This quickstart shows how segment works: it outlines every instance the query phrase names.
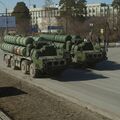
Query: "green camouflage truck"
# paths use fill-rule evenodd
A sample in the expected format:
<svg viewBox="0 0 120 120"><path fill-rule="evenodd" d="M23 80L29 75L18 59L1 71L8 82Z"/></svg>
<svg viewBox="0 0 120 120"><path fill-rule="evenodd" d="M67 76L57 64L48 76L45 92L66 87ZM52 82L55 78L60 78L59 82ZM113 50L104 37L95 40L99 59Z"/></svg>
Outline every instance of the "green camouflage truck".
<svg viewBox="0 0 120 120"><path fill-rule="evenodd" d="M64 52L65 53L70 53L70 55L71 56L67 58L70 60L71 57L71 63L75 65L76 64L78 66L88 66L92 67L96 65L98 63L102 61L107 59L106 51L102 48L101 47L100 45L94 46L96 45L93 45L91 41L88 41L84 42L81 38L80 36L72 35L59 35L45 34L41 34L40 37L45 41L49 41L49 42L51 41L57 49L58 53L58 55L64 56ZM67 55L69 55L69 54L67 54L65 57L67 57Z"/></svg>
<svg viewBox="0 0 120 120"><path fill-rule="evenodd" d="M45 41L41 41L37 40L37 41L31 37L27 37L15 36L7 35L4 37L4 41L1 45L1 48L4 52L4 60L5 62L7 67L11 67L13 69L19 68L25 74L29 73L32 77L38 77L42 75L47 74L55 73L55 72L63 70L66 67L67 63L66 59L60 56L57 56L57 49L51 44Z"/></svg>
<svg viewBox="0 0 120 120"><path fill-rule="evenodd" d="M44 34L39 35L41 36L34 37L35 41L43 41L53 45L56 49L57 51L57 56L59 56L60 58L60 56L64 58L65 60L66 58L67 63L70 64L71 62L71 53L70 55L71 42L70 42L72 38L71 37L70 35L56 35Z"/></svg>

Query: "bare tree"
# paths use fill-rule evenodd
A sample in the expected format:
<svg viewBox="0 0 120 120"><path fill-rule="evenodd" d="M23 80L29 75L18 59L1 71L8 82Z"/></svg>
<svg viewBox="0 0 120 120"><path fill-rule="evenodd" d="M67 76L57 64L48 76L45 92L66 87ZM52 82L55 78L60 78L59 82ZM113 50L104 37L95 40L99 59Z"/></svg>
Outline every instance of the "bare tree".
<svg viewBox="0 0 120 120"><path fill-rule="evenodd" d="M0 42L2 42L4 36L5 30L4 28L0 28Z"/></svg>
<svg viewBox="0 0 120 120"><path fill-rule="evenodd" d="M45 7L51 7L49 6L53 5L53 1L51 0L45 0L44 8Z"/></svg>

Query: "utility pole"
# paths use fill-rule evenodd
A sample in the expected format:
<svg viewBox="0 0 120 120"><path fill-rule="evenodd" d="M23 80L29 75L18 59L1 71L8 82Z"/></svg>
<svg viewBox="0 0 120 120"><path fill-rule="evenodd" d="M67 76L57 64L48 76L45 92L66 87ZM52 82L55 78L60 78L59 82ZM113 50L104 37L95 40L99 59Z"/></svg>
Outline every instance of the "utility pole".
<svg viewBox="0 0 120 120"><path fill-rule="evenodd" d="M8 18L7 11L7 7L6 9L6 35L8 32Z"/></svg>
<svg viewBox="0 0 120 120"><path fill-rule="evenodd" d="M90 28L90 34L89 32L90 37L91 42L93 38L93 30L94 24L92 23L89 24Z"/></svg>

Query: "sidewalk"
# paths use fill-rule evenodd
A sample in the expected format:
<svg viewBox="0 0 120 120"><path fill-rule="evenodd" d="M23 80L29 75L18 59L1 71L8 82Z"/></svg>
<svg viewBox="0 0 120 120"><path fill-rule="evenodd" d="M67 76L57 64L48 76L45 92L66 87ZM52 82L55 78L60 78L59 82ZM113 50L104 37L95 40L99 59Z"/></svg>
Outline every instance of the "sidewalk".
<svg viewBox="0 0 120 120"><path fill-rule="evenodd" d="M12 120L7 116L1 111L0 112L0 120Z"/></svg>
<svg viewBox="0 0 120 120"><path fill-rule="evenodd" d="M120 43L109 43L109 46L107 47L120 47ZM104 43L101 43L101 46L104 46Z"/></svg>

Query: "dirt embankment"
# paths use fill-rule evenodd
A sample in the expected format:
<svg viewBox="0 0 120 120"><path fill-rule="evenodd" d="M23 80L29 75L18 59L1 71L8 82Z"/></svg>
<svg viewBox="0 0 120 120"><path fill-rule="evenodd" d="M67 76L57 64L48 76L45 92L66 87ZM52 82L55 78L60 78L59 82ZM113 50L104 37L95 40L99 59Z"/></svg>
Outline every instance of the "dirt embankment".
<svg viewBox="0 0 120 120"><path fill-rule="evenodd" d="M54 95L41 89L30 85L26 85L26 83L20 81L13 78L5 73L4 73L0 71L0 109L4 110L13 120L110 120L96 113L94 113L90 111L86 108L81 107L68 101Z"/></svg>

